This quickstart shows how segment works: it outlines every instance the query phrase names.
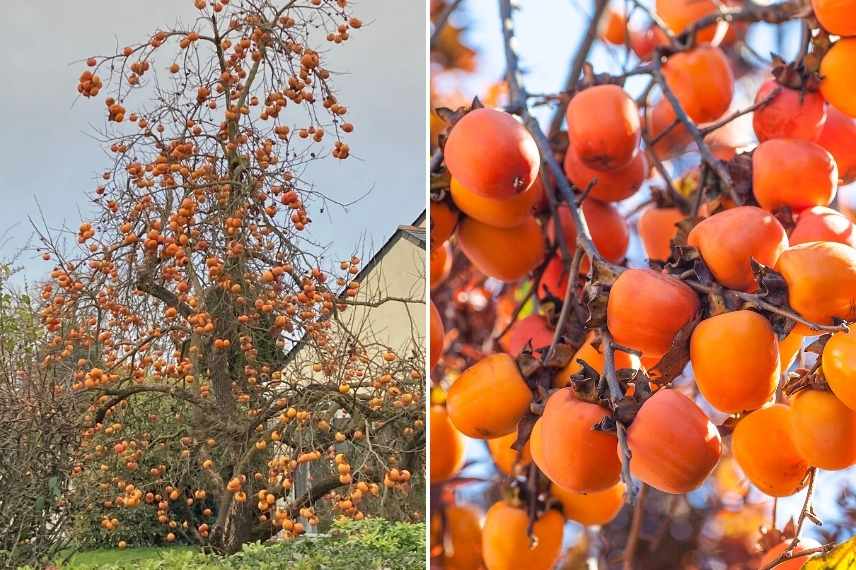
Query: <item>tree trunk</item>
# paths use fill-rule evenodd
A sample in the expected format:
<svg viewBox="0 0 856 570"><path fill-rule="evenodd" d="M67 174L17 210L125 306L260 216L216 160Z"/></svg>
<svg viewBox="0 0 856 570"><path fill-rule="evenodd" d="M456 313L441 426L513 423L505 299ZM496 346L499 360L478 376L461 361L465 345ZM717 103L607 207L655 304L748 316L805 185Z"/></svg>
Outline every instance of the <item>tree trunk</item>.
<svg viewBox="0 0 856 570"><path fill-rule="evenodd" d="M255 539L253 535L254 519L252 509L246 502L241 503L231 500L224 517L219 517L211 535L210 543L215 549L225 554L232 554L241 550L242 545Z"/></svg>

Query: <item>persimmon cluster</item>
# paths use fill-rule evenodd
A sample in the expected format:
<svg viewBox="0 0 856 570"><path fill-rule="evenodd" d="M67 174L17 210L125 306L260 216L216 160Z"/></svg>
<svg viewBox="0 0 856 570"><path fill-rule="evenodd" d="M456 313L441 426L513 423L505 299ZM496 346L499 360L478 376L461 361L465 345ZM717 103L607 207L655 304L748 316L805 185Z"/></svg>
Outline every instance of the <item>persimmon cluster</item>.
<svg viewBox="0 0 856 570"><path fill-rule="evenodd" d="M853 392L856 333L847 328L856 318L856 228L836 199L839 185L850 182L856 153L856 112L838 79L856 63L847 53L856 5L813 1L815 20L805 18L805 45L794 62L775 61L749 109L733 111L735 72L731 47L745 35L747 22L798 20L803 13L789 3L766 13L756 5L658 0L651 29L634 31L620 12L608 7L599 29L605 43L630 46L639 59L638 68L622 76L597 75L588 67L571 89L550 99L564 103L566 131L545 134L527 109L531 99L520 83L511 37L510 8L500 1L508 64L509 112L479 105L437 112L445 123L436 157L431 208L431 365L436 383L431 416L431 478L444 506L436 526L435 549L450 568L467 559L491 568L552 568L560 554L564 518L590 526L610 523L641 484L668 494L683 494L701 488L725 458L733 458L745 478L765 495L784 498L812 484L817 469L840 470L856 464L856 399ZM441 490L464 466L464 437L485 440L505 488L503 499L489 509L483 525ZM803 516L794 538L775 530L762 540L766 564L787 559L797 549ZM734 147L720 129L749 112L758 143L750 149ZM634 228L641 240L649 267L632 266L625 258ZM671 181L674 159L685 158L691 146L702 162ZM636 100L623 88L625 78L647 74L650 87ZM628 215L623 203L648 185L652 198ZM627 220L641 210L635 229Z"/></svg>

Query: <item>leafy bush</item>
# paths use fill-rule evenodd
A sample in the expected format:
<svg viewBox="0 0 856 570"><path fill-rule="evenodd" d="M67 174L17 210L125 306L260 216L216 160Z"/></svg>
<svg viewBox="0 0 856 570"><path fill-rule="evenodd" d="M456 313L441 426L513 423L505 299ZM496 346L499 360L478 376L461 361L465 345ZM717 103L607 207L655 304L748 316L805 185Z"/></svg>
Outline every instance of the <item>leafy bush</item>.
<svg viewBox="0 0 856 570"><path fill-rule="evenodd" d="M370 518L362 521L342 521L334 524L329 535L302 538L270 545L255 543L245 545L242 551L227 557L205 554L199 551L173 548L160 550L158 558L150 557L144 559L133 557L133 551L129 551L123 562L108 563L102 558L85 563L82 556L64 567L68 570L88 570L96 567L106 570L171 570L186 569L239 570L250 569L263 570L285 568L292 570L406 570L424 567L425 557L425 527L423 523L392 522L382 519Z"/></svg>

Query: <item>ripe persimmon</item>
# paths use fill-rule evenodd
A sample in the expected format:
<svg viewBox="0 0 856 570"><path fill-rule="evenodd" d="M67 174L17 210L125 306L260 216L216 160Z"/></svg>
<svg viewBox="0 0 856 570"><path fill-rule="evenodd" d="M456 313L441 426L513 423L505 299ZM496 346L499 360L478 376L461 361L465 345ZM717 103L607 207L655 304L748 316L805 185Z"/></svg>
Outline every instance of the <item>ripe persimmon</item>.
<svg viewBox="0 0 856 570"><path fill-rule="evenodd" d="M752 310L738 310L710 317L700 322L693 331L690 343L691 363L698 388L707 401L717 409L727 414L755 409L762 406L776 390L780 374L780 361L777 337L768 320Z"/></svg>
<svg viewBox="0 0 856 570"><path fill-rule="evenodd" d="M779 340L779 351L781 371L786 371L790 368L803 345L806 335L806 331L798 325L792 328L787 335L783 339Z"/></svg>
<svg viewBox="0 0 856 570"><path fill-rule="evenodd" d="M800 213L795 226L788 239L791 245L817 241L832 241L856 247L856 229L851 221L845 216L839 212L830 208L822 206L815 206Z"/></svg>
<svg viewBox="0 0 856 570"><path fill-rule="evenodd" d="M575 94L568 106L566 115L570 145L579 160L591 168L598 170L610 170L626 166L637 153L641 134L638 110L632 98L620 86L609 84L587 88Z"/></svg>
<svg viewBox="0 0 856 570"><path fill-rule="evenodd" d="M673 33L678 34L683 32L697 20L718 11L717 4L712 0L656 0L655 9L657 14ZM696 37L698 42L710 42L716 34L718 24L713 24L698 31ZM726 22L719 25L727 26Z"/></svg>
<svg viewBox="0 0 856 570"><path fill-rule="evenodd" d="M524 277L541 263L545 255L545 245L540 226L534 218L530 217L519 226L511 228L499 228L482 223L472 218L462 220L457 233L460 249L477 269L486 275L507 282L516 281Z"/></svg>
<svg viewBox="0 0 856 570"><path fill-rule="evenodd" d="M756 104L770 97L776 89L782 88L767 104L753 112L753 127L758 140L762 142L772 139L787 138L814 141L819 137L826 120L826 105L823 97L817 92L803 92L780 85L774 79L768 79L759 89L755 98Z"/></svg>
<svg viewBox="0 0 856 570"><path fill-rule="evenodd" d="M810 465L821 469L834 470L844 469L856 463L856 411L848 407L831 392L817 389L806 389L798 392L791 397L790 402L794 439L797 449Z"/></svg>
<svg viewBox="0 0 856 570"><path fill-rule="evenodd" d="M529 518L526 511L505 501L498 501L486 513L482 534L482 553L487 570L516 570L523 568L534 570L550 570L558 560L561 552L563 535L564 519L557 510L549 510L534 522L531 540L528 534Z"/></svg>
<svg viewBox="0 0 856 570"><path fill-rule="evenodd" d="M438 286L448 277L452 264L452 254L450 245L448 242L430 252L430 286L432 289Z"/></svg>
<svg viewBox="0 0 856 570"><path fill-rule="evenodd" d="M515 465L523 467L531 463L530 445L528 441L519 452L511 447L517 439L517 431L497 438L488 439L487 444L494 462L498 470L506 475L513 475Z"/></svg>
<svg viewBox="0 0 856 570"><path fill-rule="evenodd" d="M443 321L438 309L432 301L430 305L429 321L430 333L429 360L430 368L433 368L437 363L442 355L445 333Z"/></svg>
<svg viewBox="0 0 856 570"><path fill-rule="evenodd" d="M569 147L564 159L564 171L571 182L581 190L586 190L593 183L589 196L604 202L616 202L628 198L637 192L641 185L648 177L649 172L648 161L644 153L640 152L626 165L612 170L596 170L589 167L579 159L572 147Z"/></svg>
<svg viewBox="0 0 856 570"><path fill-rule="evenodd" d="M726 56L717 46L701 45L691 50L679 52L671 56L663 66L662 71L668 85L680 102L684 110L691 119L698 123L711 122L721 117L728 109L732 101L734 80L730 65ZM702 5L706 2L695 2L695 0L664 0L673 4L682 2L688 5Z"/></svg>
<svg viewBox="0 0 856 570"><path fill-rule="evenodd" d="M446 406L451 421L461 432L470 437L480 439L489 439L509 434L515 430L518 422L528 409L532 398L532 393L512 357L504 353L497 353L484 357L466 370L454 381L447 394Z"/></svg>
<svg viewBox="0 0 856 570"><path fill-rule="evenodd" d="M610 415L609 411L598 405L575 398L573 388L563 388L553 393L547 401L542 415L537 421L531 435L530 446L533 461L550 480L566 489L582 493L606 490L620 480L620 462L617 451L617 438L615 434L594 430L594 425Z"/></svg>
<svg viewBox="0 0 856 570"><path fill-rule="evenodd" d="M697 248L705 263L719 283L729 288L753 292L758 286L750 264L752 259L768 267L773 267L781 254L788 246L788 239L785 230L776 218L765 210L752 206L742 206L719 212L702 221L691 230L688 236L688 244Z"/></svg>
<svg viewBox="0 0 856 570"><path fill-rule="evenodd" d="M466 114L452 127L444 148L445 163L452 176L471 192L494 198L508 198L529 188L537 175L540 164L540 155L535 141L523 125L510 114L495 109L479 108Z"/></svg>
<svg viewBox="0 0 856 570"><path fill-rule="evenodd" d="M430 204L430 247L432 251L445 243L452 235L458 222L458 213L451 208L447 202L438 202L432 200Z"/></svg>
<svg viewBox="0 0 856 570"><path fill-rule="evenodd" d="M671 241L676 236L678 229L677 224L686 217L678 208L671 207L661 208L651 205L644 209L639 218L637 228L647 258L653 261L665 261L671 256Z"/></svg>
<svg viewBox="0 0 856 570"><path fill-rule="evenodd" d="M546 318L543 315L533 314L517 321L512 325L507 333L499 340L504 350L513 356L518 356L526 345L531 342L531 348L535 351L547 347L551 344L554 334L550 328Z"/></svg>
<svg viewBox="0 0 856 570"><path fill-rule="evenodd" d="M698 297L692 289L677 278L649 269L627 269L619 276L610 290L607 306L607 326L617 343L642 352L644 356L654 358L664 355L669 349L676 334L696 316L700 306Z"/></svg>
<svg viewBox="0 0 856 570"><path fill-rule="evenodd" d="M852 36L856 35L856 18L852 17L856 9L856 3L852 0L812 0L811 3L815 16L823 29L833 35L842 36Z"/></svg>
<svg viewBox="0 0 856 570"><path fill-rule="evenodd" d="M820 67L820 73L822 77L820 84L820 91L823 96L830 104L849 117L856 117L856 98L853 94L852 85L852 80L856 67L856 38L841 38L833 44L823 57Z"/></svg>
<svg viewBox="0 0 856 570"><path fill-rule="evenodd" d="M856 303L853 298L856 287L856 249L846 245L834 242L811 242L789 247L779 258L775 270L782 275L788 286L789 305L804 318L817 324L831 324L834 317L852 322L856 317Z"/></svg>
<svg viewBox="0 0 856 570"><path fill-rule="evenodd" d="M555 483L551 487L551 493L561 504L566 518L585 526L604 525L613 520L618 514L623 506L626 487L624 483L620 482L604 490L590 493L579 493L565 489Z"/></svg>
<svg viewBox="0 0 856 570"><path fill-rule="evenodd" d="M445 481L455 475L463 466L465 459L465 440L462 434L450 422L446 409L439 405L432 405L430 412L430 435L432 443L430 451L430 479L432 483Z"/></svg>
<svg viewBox="0 0 856 570"><path fill-rule="evenodd" d="M674 389L662 388L643 403L627 431L627 443L631 453L630 472L640 480L663 492L678 494L686 493L700 486L715 467L721 454L721 439L717 429L703 412L691 399Z"/></svg>
<svg viewBox="0 0 856 570"><path fill-rule="evenodd" d="M458 505L450 505L443 508L442 519L440 513L435 513L431 520L432 533L431 538L432 546L443 546L443 570L467 570L480 567L482 562L481 549L481 526L478 513L473 507Z"/></svg>
<svg viewBox="0 0 856 570"><path fill-rule="evenodd" d="M737 462L749 480L765 494L775 497L789 496L797 492L804 486L804 482L809 466L806 460L796 447L794 430L791 418L791 409L783 404L775 404L750 413L738 421L733 433L731 444L733 454Z"/></svg>
<svg viewBox="0 0 856 570"><path fill-rule="evenodd" d="M613 45L624 45L628 30L628 21L623 11L612 6L607 6L599 27L600 36L602 40Z"/></svg>
<svg viewBox="0 0 856 570"><path fill-rule="evenodd" d="M611 204L588 198L582 203L582 213L591 234L593 242L599 253L608 261L619 262L624 258L629 244L629 232L626 221L617 209ZM559 224L564 233L565 241L571 254L575 252L576 246L577 230L575 222L567 205L564 204L558 208L558 215ZM548 227L548 236L551 241L556 241L556 221L552 219ZM587 272L589 267L587 256L581 265L581 272Z"/></svg>
<svg viewBox="0 0 856 570"><path fill-rule="evenodd" d="M604 355L600 346L595 347L596 335L592 332L586 338L584 342L564 368L559 371L554 377L553 384L555 388L561 388L570 385L572 376L580 372L582 367L578 360L583 360L599 373L603 375L604 363ZM639 369L641 365L640 359L635 355L617 350L614 353L614 362L616 370L623 369Z"/></svg>
<svg viewBox="0 0 856 570"><path fill-rule="evenodd" d="M773 139L761 143L755 150L752 157L753 173L753 194L761 207L770 211L786 206L797 212L815 206L825 206L832 202L837 191L838 179L837 167L831 154L819 145L810 141L795 139Z"/></svg>
<svg viewBox="0 0 856 570"><path fill-rule="evenodd" d="M497 198L486 196L470 191L453 178L450 185L452 199L463 213L483 223L500 228L512 228L520 225L531 217L543 196L543 186L538 178L528 189L509 197Z"/></svg>
<svg viewBox="0 0 856 570"><path fill-rule="evenodd" d="M692 140L692 136L682 123L676 123L677 116L670 102L666 98L662 98L646 110L644 125L647 141L656 141L648 147L659 160L668 160L683 151Z"/></svg>
<svg viewBox="0 0 856 570"><path fill-rule="evenodd" d="M852 327L849 332L837 332L831 336L824 347L822 357L822 370L827 382L835 396L851 409L856 410L856 327Z"/></svg>
<svg viewBox="0 0 856 570"><path fill-rule="evenodd" d="M848 184L856 179L856 145L851 144L856 138L856 120L846 115L831 105L827 113L827 119L821 132L816 142L830 152L836 162L840 184Z"/></svg>

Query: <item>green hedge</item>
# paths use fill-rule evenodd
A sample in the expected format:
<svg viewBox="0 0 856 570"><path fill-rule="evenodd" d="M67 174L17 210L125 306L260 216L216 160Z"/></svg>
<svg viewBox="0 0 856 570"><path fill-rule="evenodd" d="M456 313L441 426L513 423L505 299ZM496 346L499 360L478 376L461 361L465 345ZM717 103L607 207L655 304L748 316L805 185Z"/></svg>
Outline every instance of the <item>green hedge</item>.
<svg viewBox="0 0 856 570"><path fill-rule="evenodd" d="M425 525L370 518L359 522L349 521L334 523L329 535L305 538L269 545L249 544L239 553L226 557L205 554L195 550L168 548L159 550L157 558L133 559L133 551L127 551L128 559L106 564L103 558L87 563L85 555L80 555L64 566L64 570L90 570L96 568L107 570L204 570L271 570L276 569L307 570L409 570L424 568L426 552Z"/></svg>

